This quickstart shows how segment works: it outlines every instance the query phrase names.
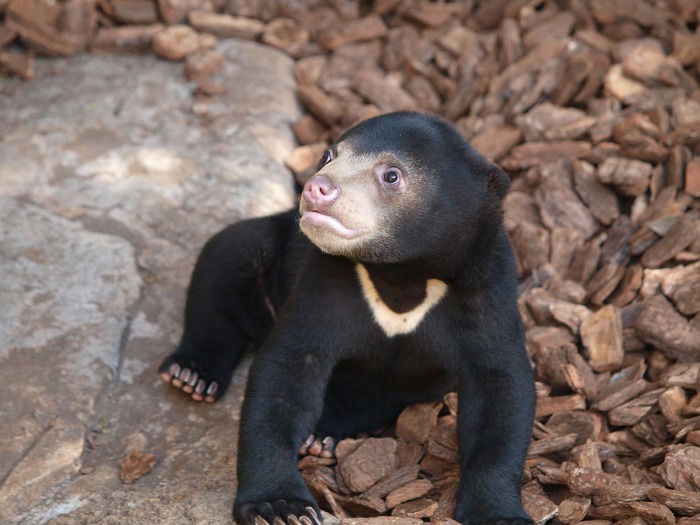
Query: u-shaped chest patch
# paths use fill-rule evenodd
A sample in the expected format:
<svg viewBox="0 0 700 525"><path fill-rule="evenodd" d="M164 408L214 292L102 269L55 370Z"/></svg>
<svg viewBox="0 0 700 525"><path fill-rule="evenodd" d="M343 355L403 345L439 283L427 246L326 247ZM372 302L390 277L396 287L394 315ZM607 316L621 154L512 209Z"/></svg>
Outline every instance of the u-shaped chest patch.
<svg viewBox="0 0 700 525"><path fill-rule="evenodd" d="M422 302L409 311L400 313L393 310L383 301L372 280L367 269L361 264L357 264L356 269L364 299L369 307L375 321L389 337L401 334L407 334L413 332L432 308L437 305L447 292L448 286L445 282L435 279L427 279L425 297Z"/></svg>

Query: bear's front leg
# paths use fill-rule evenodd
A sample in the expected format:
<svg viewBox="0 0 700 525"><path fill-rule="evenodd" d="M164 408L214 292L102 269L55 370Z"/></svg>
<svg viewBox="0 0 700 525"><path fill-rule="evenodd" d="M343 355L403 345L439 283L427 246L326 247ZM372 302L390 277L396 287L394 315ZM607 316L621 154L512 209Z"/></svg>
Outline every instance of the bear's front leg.
<svg viewBox="0 0 700 525"><path fill-rule="evenodd" d="M458 434L461 457L461 472L455 518L465 525L534 525L522 506L521 492L524 464L531 437L535 401L534 378L525 351L514 346L510 351L506 350L496 359L475 360L459 381Z"/></svg>
<svg viewBox="0 0 700 525"><path fill-rule="evenodd" d="M241 418L238 453L238 490L233 510L234 519L241 525L260 525L259 517L271 525L279 525L279 520L288 525L321 525L321 516L319 507L312 497L297 468L297 453L300 446L312 432L322 412L324 393L334 363L308 350L309 341L302 342L300 336L283 337L279 330L264 347L251 368Z"/></svg>

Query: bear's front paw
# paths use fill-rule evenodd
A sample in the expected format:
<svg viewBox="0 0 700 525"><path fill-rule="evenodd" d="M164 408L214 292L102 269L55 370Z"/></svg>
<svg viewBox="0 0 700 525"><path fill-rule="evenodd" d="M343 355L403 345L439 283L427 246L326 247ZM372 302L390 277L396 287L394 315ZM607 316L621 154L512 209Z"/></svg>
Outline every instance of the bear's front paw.
<svg viewBox="0 0 700 525"><path fill-rule="evenodd" d="M317 509L316 504L302 499L279 499L268 502L256 503L247 503L234 507L234 519L241 525L279 525L283 524L288 525L322 525L322 520Z"/></svg>

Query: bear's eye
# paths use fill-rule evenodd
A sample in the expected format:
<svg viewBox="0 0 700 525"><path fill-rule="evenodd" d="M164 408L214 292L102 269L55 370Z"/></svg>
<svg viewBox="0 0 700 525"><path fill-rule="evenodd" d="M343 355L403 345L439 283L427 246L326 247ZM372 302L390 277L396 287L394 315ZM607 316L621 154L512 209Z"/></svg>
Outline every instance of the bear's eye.
<svg viewBox="0 0 700 525"><path fill-rule="evenodd" d="M386 171L382 176L383 181L387 183L392 185L397 184L400 180L401 176L399 171L395 169L391 169Z"/></svg>
<svg viewBox="0 0 700 525"><path fill-rule="evenodd" d="M319 167L325 166L327 164L331 161L332 161L334 157L333 153L331 149L327 149L323 154L321 158L319 163Z"/></svg>

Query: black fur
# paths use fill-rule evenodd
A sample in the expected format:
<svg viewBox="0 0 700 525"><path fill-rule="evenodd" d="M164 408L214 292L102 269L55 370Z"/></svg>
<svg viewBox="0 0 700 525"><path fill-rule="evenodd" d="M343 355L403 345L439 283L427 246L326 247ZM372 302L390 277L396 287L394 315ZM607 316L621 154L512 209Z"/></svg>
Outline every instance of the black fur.
<svg viewBox="0 0 700 525"><path fill-rule="evenodd" d="M509 186L505 174L466 144L452 127L438 119L410 113L396 113L363 122L340 138L362 153L394 152L410 160L430 182L419 206L404 210L392 233L395 244L389 265L371 255L361 262L323 253L296 229L297 212L246 221L227 228L210 240L200 256L189 288L184 335L179 348L161 365L163 371L174 362L195 368L207 382L218 381L221 395L249 340L263 344L250 372L242 414L238 454L238 487L233 517L243 525L254 525L256 515L272 523L277 516L287 523L288 515L309 516L308 508L319 511L296 468L297 448L311 434L341 437L377 429L395 418L407 404L434 400L450 390L459 392L458 430L462 472L455 518L464 524L531 523L519 502L523 467L530 436L534 408L534 383L516 303L516 279L513 257L501 223L501 201ZM421 302L425 279L440 279L449 285L447 293L412 333L389 338L375 322L363 298L354 263L363 262L384 301L398 311ZM273 311L279 313L273 327Z"/></svg>

